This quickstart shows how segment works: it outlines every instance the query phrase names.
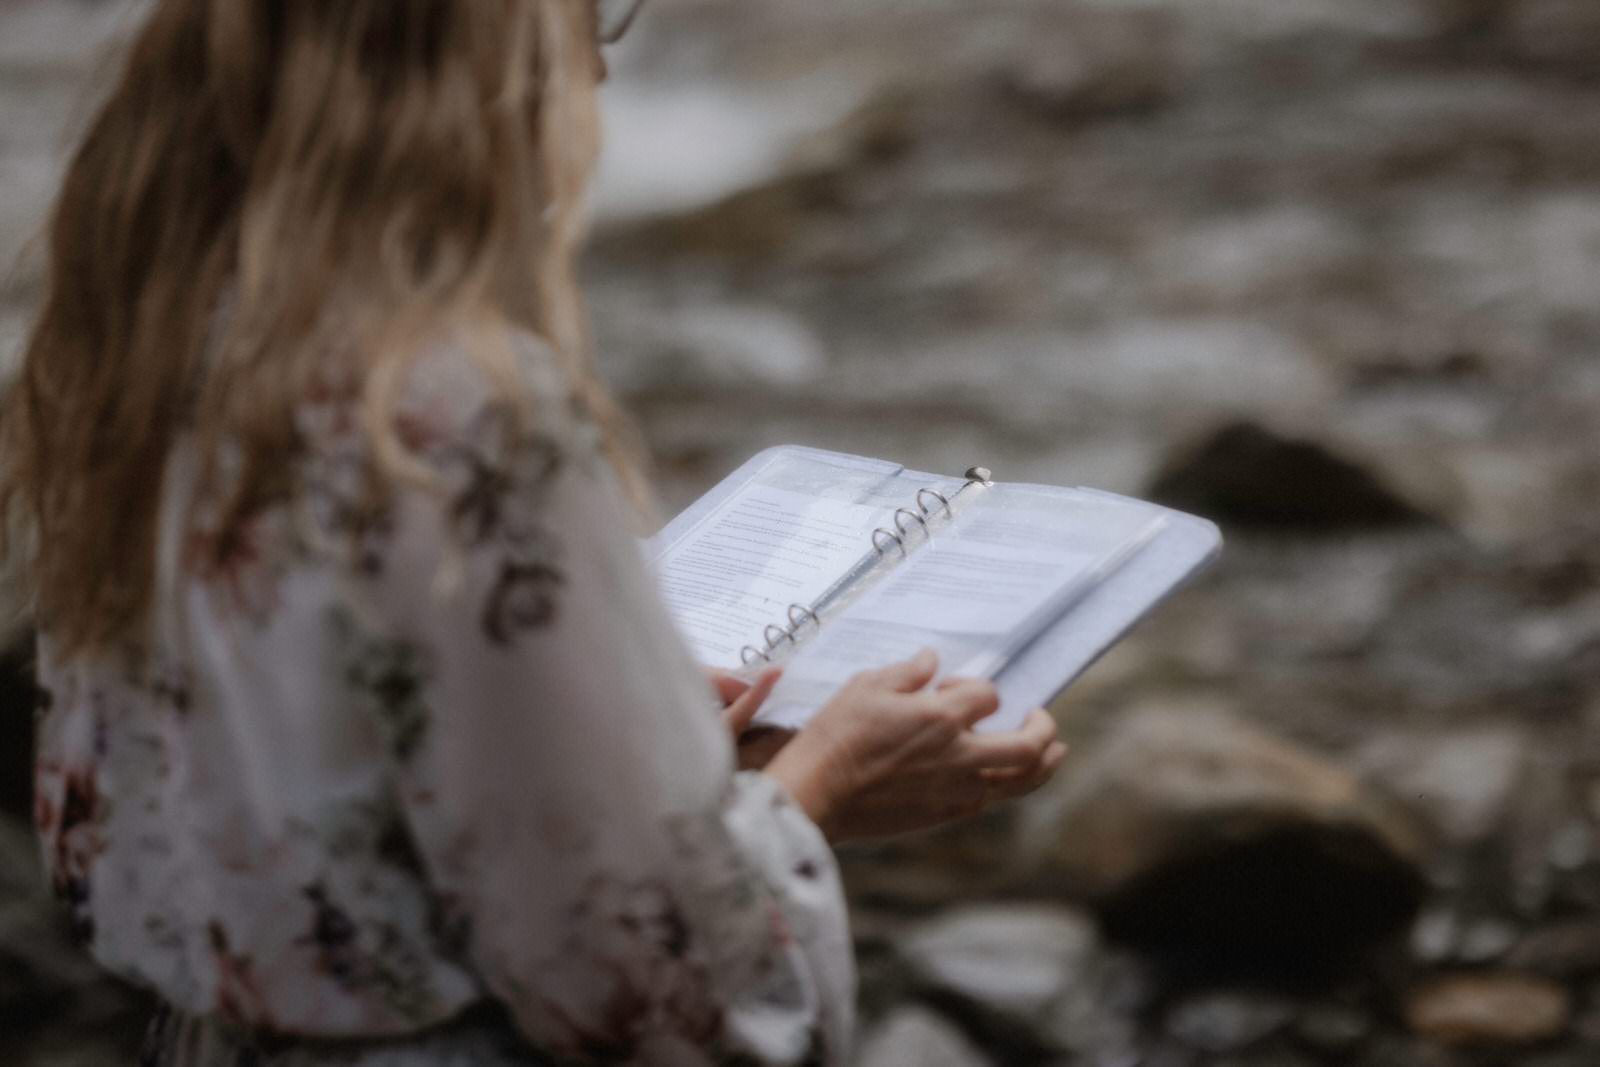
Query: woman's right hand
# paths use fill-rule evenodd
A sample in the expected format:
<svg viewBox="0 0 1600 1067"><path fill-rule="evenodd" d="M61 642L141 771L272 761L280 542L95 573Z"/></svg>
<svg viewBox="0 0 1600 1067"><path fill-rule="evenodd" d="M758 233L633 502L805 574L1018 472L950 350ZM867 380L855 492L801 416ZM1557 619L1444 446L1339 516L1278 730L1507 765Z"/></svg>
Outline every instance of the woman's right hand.
<svg viewBox="0 0 1600 1067"><path fill-rule="evenodd" d="M1057 738L1054 720L1042 710L1033 712L1019 730L978 735L971 728L998 708L998 694L991 682L951 678L931 687L938 657L926 650L910 660L856 676L784 747L766 768L833 841L882 836L930 827L982 811L992 801L1023 795L1045 783L1065 759L1066 748Z"/></svg>

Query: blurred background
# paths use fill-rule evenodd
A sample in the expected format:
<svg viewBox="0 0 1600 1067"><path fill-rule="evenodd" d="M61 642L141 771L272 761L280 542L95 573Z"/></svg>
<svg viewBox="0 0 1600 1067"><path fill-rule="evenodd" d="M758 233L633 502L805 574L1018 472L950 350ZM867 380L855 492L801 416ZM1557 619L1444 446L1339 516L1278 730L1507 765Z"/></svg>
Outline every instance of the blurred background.
<svg viewBox="0 0 1600 1067"><path fill-rule="evenodd" d="M607 148L586 270L602 360L653 444L667 511L676 510L759 448L784 441L857 451L951 474L984 463L1001 479L1080 484L1162 499L1217 519L1230 540L1223 560L1096 666L1055 708L1076 752L1046 793L952 831L844 853L862 971L863 1063L872 1067L1309 1065L1578 1067L1600 1062L1600 58L1597 0L728 0L654 0L610 63ZM129 1063L144 1005L77 956L41 889L27 823L27 686L14 651L0 685L0 1063L35 1065ZM142 4L125 0L0 0L0 263L0 353L12 361L39 287L38 230L64 150Z"/></svg>

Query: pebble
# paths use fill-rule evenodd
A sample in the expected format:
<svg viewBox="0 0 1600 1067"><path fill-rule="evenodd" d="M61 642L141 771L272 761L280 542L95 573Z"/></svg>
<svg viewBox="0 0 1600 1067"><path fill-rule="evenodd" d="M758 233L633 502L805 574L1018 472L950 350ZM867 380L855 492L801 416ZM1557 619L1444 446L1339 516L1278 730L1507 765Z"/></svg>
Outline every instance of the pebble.
<svg viewBox="0 0 1600 1067"><path fill-rule="evenodd" d="M1347 1053L1369 1036L1373 1029L1373 1021L1367 1013L1353 1006L1331 1003L1311 1005L1302 1012L1297 1027L1297 1032L1306 1043L1320 1050L1335 1053Z"/></svg>
<svg viewBox="0 0 1600 1067"><path fill-rule="evenodd" d="M1241 1050L1262 1040L1284 1027L1292 1019L1293 1007L1286 999L1266 994L1217 992L1197 996L1183 1001L1170 1010L1166 1019L1166 1031L1184 1043L1207 1052L1221 1053Z"/></svg>
<svg viewBox="0 0 1600 1067"><path fill-rule="evenodd" d="M1413 926L1410 937L1410 947L1412 955L1423 962L1438 963L1448 959L1455 951L1459 938L1459 919L1452 910L1436 908L1422 913Z"/></svg>
<svg viewBox="0 0 1600 1067"><path fill-rule="evenodd" d="M1049 1009L1081 974L1098 941L1089 921L1071 911L1037 906L984 905L958 909L931 920L907 936L902 948L915 976L926 985L1013 1017L1032 1018Z"/></svg>
<svg viewBox="0 0 1600 1067"><path fill-rule="evenodd" d="M1594 849L1594 830L1583 820L1571 820L1555 832L1549 845L1547 853L1550 865L1558 871L1571 872L1582 869L1591 859Z"/></svg>
<svg viewBox="0 0 1600 1067"><path fill-rule="evenodd" d="M1478 964L1490 962L1503 956L1517 941L1518 932L1515 926L1497 919L1481 919L1472 923L1462 932L1457 952L1458 958L1464 962Z"/></svg>
<svg viewBox="0 0 1600 1067"><path fill-rule="evenodd" d="M991 1062L959 1029L942 1017L922 1007L906 1006L897 1009L864 1039L857 1060L857 1067L983 1067Z"/></svg>
<svg viewBox="0 0 1600 1067"><path fill-rule="evenodd" d="M1565 1028L1571 1009L1569 993L1560 985L1539 977L1506 972L1488 973L1477 972L1435 979L1411 991L1405 1006L1405 1018L1414 1032L1450 1045L1522 1045L1556 1037Z"/></svg>
<svg viewBox="0 0 1600 1067"><path fill-rule="evenodd" d="M1593 983L1587 988L1586 998L1587 1007L1573 1019L1573 1031L1580 1040L1596 1046L1600 1046L1600 983Z"/></svg>
<svg viewBox="0 0 1600 1067"><path fill-rule="evenodd" d="M1508 962L1517 968L1555 977L1579 977L1600 974L1600 918L1590 917L1569 920L1536 928L1525 935L1509 953Z"/></svg>

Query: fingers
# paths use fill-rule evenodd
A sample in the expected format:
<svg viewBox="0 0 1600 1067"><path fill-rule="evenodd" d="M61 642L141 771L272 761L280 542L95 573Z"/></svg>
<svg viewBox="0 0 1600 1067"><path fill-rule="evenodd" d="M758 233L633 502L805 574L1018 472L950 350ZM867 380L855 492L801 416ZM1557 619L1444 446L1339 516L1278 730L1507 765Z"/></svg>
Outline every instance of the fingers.
<svg viewBox="0 0 1600 1067"><path fill-rule="evenodd" d="M1059 741L1053 741L1046 749L1034 766L1025 769L980 772L986 781L985 803L1017 798L1037 790L1052 778L1064 762L1068 753L1067 745Z"/></svg>
<svg viewBox="0 0 1600 1067"><path fill-rule="evenodd" d="M1001 733L969 735L964 744L973 766L991 769L1009 769L1028 768L1037 764L1057 738L1058 730L1055 720L1044 709L1034 709L1018 729Z"/></svg>
<svg viewBox="0 0 1600 1067"><path fill-rule="evenodd" d="M737 739L749 726L782 674L781 668L772 667L765 670L734 699L728 704L723 713L724 721L733 737Z"/></svg>
<svg viewBox="0 0 1600 1067"><path fill-rule="evenodd" d="M923 689L934 678L938 665L938 656L933 650L924 648L910 659L865 674L861 677L870 681L873 685L885 687L894 692L909 693Z"/></svg>
<svg viewBox="0 0 1600 1067"><path fill-rule="evenodd" d="M978 679L958 678L945 680L937 690L937 696L943 707L954 714L963 727L971 727L999 709L999 694L993 683Z"/></svg>
<svg viewBox="0 0 1600 1067"><path fill-rule="evenodd" d="M705 672L725 709L750 688L750 683L729 672L713 668L706 668Z"/></svg>

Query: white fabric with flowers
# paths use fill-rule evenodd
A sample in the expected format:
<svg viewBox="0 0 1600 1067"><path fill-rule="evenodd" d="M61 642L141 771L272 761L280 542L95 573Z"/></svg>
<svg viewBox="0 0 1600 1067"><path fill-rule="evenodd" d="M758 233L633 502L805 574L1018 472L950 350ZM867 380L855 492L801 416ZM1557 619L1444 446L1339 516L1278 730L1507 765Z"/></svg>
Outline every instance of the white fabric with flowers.
<svg viewBox="0 0 1600 1067"><path fill-rule="evenodd" d="M147 644L136 653L59 660L43 634L36 818L55 885L88 947L106 967L158 991L170 1011L152 1030L147 1062L167 1067L246 1064L837 1063L847 1054L854 980L841 888L828 844L767 776L734 772L731 746L700 675L666 620L591 423L576 413L549 358L530 342L521 358L536 417L520 420L458 347L441 347L413 369L394 426L424 470L374 507L363 487L373 456L352 398L307 397L295 488L220 546L192 509L193 457L180 445L164 476L157 592Z"/></svg>

